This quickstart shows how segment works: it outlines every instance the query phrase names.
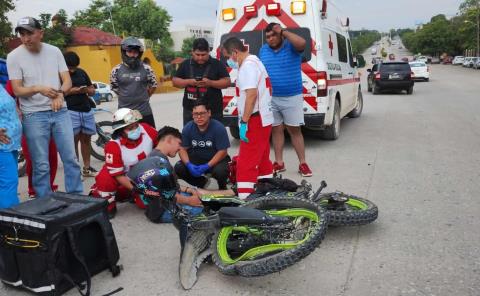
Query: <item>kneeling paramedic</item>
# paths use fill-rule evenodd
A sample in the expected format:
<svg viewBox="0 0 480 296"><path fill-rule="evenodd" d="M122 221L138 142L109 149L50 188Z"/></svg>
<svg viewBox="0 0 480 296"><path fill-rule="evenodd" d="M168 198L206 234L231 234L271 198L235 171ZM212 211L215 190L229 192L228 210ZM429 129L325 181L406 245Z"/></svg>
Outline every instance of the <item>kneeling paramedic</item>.
<svg viewBox="0 0 480 296"><path fill-rule="evenodd" d="M125 201L133 199L138 207L145 208L143 202L139 199L138 195L133 194L133 186L126 174L129 170L141 160L146 158L151 152L156 143L157 131L146 123L139 123L143 116L136 110L132 110L128 108L121 108L114 113L112 126L113 132L112 139L105 146L105 156L106 160L104 165L96 177L96 182L91 188L90 196L101 198L109 200L108 212L111 218L116 214L116 201Z"/></svg>

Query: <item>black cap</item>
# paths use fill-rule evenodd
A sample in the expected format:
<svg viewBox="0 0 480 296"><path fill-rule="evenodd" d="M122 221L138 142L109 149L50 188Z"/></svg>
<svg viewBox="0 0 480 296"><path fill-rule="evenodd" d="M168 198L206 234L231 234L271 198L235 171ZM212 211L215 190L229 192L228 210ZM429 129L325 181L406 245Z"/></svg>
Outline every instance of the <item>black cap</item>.
<svg viewBox="0 0 480 296"><path fill-rule="evenodd" d="M42 29L41 25L39 21L32 17L22 17L17 23L17 25L15 29L15 32L18 32L19 29L24 29L29 31L32 32L36 29Z"/></svg>

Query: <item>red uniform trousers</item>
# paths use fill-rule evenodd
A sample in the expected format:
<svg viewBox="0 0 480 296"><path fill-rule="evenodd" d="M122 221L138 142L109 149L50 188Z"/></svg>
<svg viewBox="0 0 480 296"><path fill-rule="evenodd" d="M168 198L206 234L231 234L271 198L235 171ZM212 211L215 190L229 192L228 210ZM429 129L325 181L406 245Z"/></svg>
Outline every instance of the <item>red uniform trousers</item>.
<svg viewBox="0 0 480 296"><path fill-rule="evenodd" d="M269 158L270 152L270 138L272 127L271 125L263 127L260 115L255 115L250 117L248 124L248 130L246 135L249 141L248 143L240 140L239 152L237 162L237 186L239 197L244 199L250 194L254 192L254 188L259 178L265 178L272 177L273 171L273 165Z"/></svg>
<svg viewBox="0 0 480 296"><path fill-rule="evenodd" d="M58 159L56 146L53 138L51 138L49 145L49 153L50 175L50 181L51 189L54 193L58 188L58 185L55 185L54 182L56 175L58 164ZM26 139L24 136L22 136L21 145L26 164L26 172L28 180L28 192L29 196L35 196L35 191L32 184L32 172L33 170L32 163L29 152Z"/></svg>
<svg viewBox="0 0 480 296"><path fill-rule="evenodd" d="M102 198L108 200L109 203L108 208L108 212L113 212L116 208L116 201L123 202L130 200L133 197L136 205L141 209L145 209L146 207L139 196L126 188L119 184L115 178L108 173L108 169L104 166L100 171L96 177L96 183L92 185L90 192L90 196L98 198Z"/></svg>

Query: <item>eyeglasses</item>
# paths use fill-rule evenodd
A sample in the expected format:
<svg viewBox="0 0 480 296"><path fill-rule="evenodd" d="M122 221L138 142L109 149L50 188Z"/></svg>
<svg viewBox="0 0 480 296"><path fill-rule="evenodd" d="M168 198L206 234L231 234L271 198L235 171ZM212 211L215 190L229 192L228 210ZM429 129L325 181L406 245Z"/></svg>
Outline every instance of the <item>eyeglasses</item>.
<svg viewBox="0 0 480 296"><path fill-rule="evenodd" d="M205 116L208 112L194 112L192 113L193 117L201 117Z"/></svg>

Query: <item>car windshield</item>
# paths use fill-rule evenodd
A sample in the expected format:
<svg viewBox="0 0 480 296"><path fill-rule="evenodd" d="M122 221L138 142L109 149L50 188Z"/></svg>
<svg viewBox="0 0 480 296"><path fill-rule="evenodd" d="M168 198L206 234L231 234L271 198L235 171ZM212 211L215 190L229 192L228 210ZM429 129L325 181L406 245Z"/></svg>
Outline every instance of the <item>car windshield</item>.
<svg viewBox="0 0 480 296"><path fill-rule="evenodd" d="M410 68L408 64L406 63L393 63L391 64L382 64L381 68L383 72L384 71L392 72L395 71L410 71Z"/></svg>

